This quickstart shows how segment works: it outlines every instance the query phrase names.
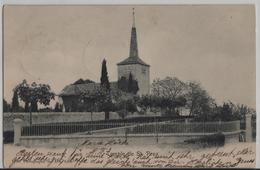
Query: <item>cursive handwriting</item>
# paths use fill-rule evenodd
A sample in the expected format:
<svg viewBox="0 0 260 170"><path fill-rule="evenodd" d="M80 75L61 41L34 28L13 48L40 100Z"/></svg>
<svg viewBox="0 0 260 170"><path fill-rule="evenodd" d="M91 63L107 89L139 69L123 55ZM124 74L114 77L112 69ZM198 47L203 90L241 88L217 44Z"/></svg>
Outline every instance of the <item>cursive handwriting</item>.
<svg viewBox="0 0 260 170"><path fill-rule="evenodd" d="M113 142L118 142L120 147L115 148L104 142L98 144L91 147L84 147L68 148L57 151L49 151L46 149L22 149L17 152L8 167L22 167L31 164L36 164L48 167L69 167L73 166L74 168L81 167L98 167L115 168L126 167L149 168L153 167L158 168L174 168L178 167L189 168L193 167L194 168L205 167L209 168L220 167L254 167L255 163L255 153L253 149L249 147L235 147L228 150L221 148L212 149L206 152L202 150L198 151L185 150L177 150L157 151L129 148L124 148L118 140ZM91 141L85 141L82 146L87 145L92 145Z"/></svg>

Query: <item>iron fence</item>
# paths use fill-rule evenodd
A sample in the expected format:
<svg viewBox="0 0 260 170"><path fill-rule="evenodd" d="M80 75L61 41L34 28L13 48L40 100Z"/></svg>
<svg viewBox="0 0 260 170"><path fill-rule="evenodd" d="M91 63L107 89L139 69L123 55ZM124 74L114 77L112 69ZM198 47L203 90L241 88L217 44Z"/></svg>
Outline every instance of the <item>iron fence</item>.
<svg viewBox="0 0 260 170"><path fill-rule="evenodd" d="M49 124L39 124L26 127L22 127L22 136L36 136L53 135L57 135L78 133L91 134L98 131L102 134L102 130L107 132L111 131L119 133L138 134L152 134L183 133L208 133L227 132L240 131L240 121L219 122L179 122L171 121L157 122L159 121L148 123L142 123L130 122L132 123L120 122L86 123L69 123L71 124L65 123L61 123L57 124L53 123Z"/></svg>

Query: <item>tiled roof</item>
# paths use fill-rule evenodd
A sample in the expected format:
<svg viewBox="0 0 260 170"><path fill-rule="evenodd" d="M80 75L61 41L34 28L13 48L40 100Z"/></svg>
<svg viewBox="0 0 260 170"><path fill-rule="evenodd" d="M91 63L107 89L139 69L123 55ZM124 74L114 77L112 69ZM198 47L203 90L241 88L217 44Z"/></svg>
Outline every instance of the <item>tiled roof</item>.
<svg viewBox="0 0 260 170"><path fill-rule="evenodd" d="M65 86L65 87L61 92L59 95L60 96L77 96L81 94L86 93L90 91L92 91L96 89L100 86L100 83L88 83L86 84L72 84ZM110 82L110 85L111 89L116 88L117 88L117 82Z"/></svg>
<svg viewBox="0 0 260 170"><path fill-rule="evenodd" d="M128 57L127 59L123 60L123 61L118 63L117 65L124 65L135 64L139 64L147 66L150 66L147 64L138 57Z"/></svg>

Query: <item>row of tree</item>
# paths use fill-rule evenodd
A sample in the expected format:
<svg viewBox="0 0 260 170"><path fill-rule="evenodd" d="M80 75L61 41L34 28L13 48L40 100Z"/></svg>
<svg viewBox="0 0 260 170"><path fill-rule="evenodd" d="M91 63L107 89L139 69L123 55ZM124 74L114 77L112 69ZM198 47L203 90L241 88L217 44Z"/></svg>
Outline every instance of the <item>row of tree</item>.
<svg viewBox="0 0 260 170"><path fill-rule="evenodd" d="M196 120L203 121L212 121L219 120L226 121L242 119L246 114L255 114L255 110L248 107L244 105L235 105L230 101L226 102L222 105L218 105L216 102L201 85L197 82L188 82L186 83L181 81L175 77L167 77L161 80L159 79L154 80L152 84L152 91L150 95L143 96L139 99L137 104L145 111L148 109L155 110L162 112L169 115L180 115L180 110L186 109L188 111L188 115L192 117Z"/></svg>
<svg viewBox="0 0 260 170"><path fill-rule="evenodd" d="M140 113L144 113L150 110L154 112L160 112L167 115L175 116L179 116L184 108L189 111L188 115L200 121L223 120L228 120L241 119L246 114L251 113L255 113L255 111L243 105L236 105L231 102L227 102L222 105L217 105L215 101L201 85L197 82L184 82L175 77L167 77L163 79L155 79L152 84L151 89L151 94L141 96L137 95L139 89L137 81L133 79L131 72L128 78L122 76L118 81L118 88L111 89L106 64L105 58L102 63L100 83L100 87L82 94L79 96L78 101L74 101L76 110L88 111L92 112L99 111L105 112L105 119L109 120L109 112L115 111L123 118L130 112L134 112L139 111ZM50 101L54 99L55 94L51 90L50 86L46 84L37 84L34 82L29 85L25 79L24 81L15 87L12 101L12 105L8 104L4 99L4 111L17 111L38 112L38 104L49 105ZM62 106L57 102L53 111L62 111ZM85 83L86 82L94 82L90 80L78 80L75 84ZM18 98L25 103L25 108L20 107ZM45 108L46 111L51 110L51 108Z"/></svg>

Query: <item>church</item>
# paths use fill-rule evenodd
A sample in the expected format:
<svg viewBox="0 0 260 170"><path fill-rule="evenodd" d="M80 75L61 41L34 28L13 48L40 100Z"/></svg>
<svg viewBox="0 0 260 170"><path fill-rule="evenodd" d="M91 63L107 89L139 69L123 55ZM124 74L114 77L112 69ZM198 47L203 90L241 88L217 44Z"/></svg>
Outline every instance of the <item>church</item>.
<svg viewBox="0 0 260 170"><path fill-rule="evenodd" d="M131 72L133 78L137 81L139 89L137 93L139 95L145 95L150 93L150 65L146 64L140 57L138 51L137 34L137 30L135 24L135 13L133 8L133 21L131 30L130 45L129 56L124 60L118 63L117 62L118 77L118 81L121 77L125 77L128 78ZM100 86L100 83L82 81L81 83L74 83L66 86L58 96L62 99L65 110L66 111L72 111L74 106L77 102L80 95L80 94L85 93L94 89ZM117 81L115 82L110 82L111 89L115 89L118 88Z"/></svg>

